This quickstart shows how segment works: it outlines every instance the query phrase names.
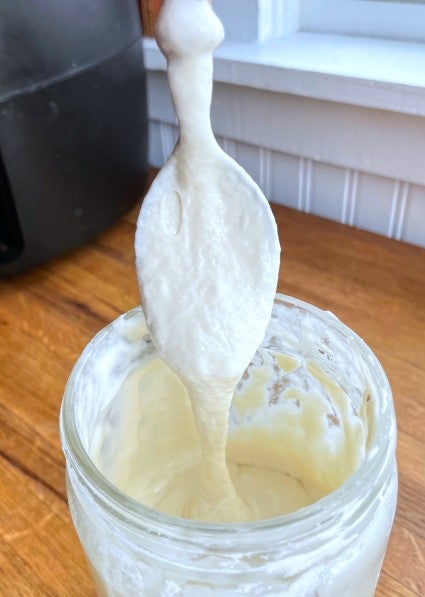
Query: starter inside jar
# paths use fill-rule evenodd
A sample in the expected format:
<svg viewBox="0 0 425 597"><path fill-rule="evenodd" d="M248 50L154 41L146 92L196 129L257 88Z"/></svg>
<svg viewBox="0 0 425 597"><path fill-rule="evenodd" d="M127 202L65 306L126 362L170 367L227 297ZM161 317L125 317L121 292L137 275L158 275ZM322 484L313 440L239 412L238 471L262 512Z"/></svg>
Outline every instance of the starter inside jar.
<svg viewBox="0 0 425 597"><path fill-rule="evenodd" d="M248 508L250 522L279 516L309 505L339 487L360 465L366 457L370 429L373 424L368 391L355 403L324 367L313 360L285 354L270 348L261 347L257 352L238 385L231 405L226 456L231 478L237 492ZM99 415L90 450L90 456L103 475L119 489L144 505L170 515L185 517L199 485L201 454L200 442L187 393L179 379L153 350L123 378L118 390Z"/></svg>

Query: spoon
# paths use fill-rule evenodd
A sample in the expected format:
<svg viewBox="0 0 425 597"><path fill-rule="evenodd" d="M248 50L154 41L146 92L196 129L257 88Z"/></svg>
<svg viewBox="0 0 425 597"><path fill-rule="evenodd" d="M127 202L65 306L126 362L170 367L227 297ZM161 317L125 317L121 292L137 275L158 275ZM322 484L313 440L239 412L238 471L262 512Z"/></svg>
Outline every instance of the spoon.
<svg viewBox="0 0 425 597"><path fill-rule="evenodd" d="M280 249L275 221L267 201L258 187L245 171L219 147L211 128L210 111L212 92L213 52L224 36L223 27L207 0L165 0L157 23L157 42L167 59L169 84L180 130L179 139L170 157L154 181L146 197L138 220L135 244L136 267L144 312L153 341L160 355L180 378L187 388L201 441L202 453L198 489L185 514L191 518L207 520L248 520L250 513L234 488L226 462L226 445L230 404L235 387L263 338L270 316L276 288Z"/></svg>

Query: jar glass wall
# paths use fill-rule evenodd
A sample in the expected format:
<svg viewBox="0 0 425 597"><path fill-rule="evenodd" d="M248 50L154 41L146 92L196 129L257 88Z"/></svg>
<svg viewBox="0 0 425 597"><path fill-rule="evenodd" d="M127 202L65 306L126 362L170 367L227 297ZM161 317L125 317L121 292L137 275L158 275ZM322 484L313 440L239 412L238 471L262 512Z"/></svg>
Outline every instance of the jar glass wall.
<svg viewBox="0 0 425 597"><path fill-rule="evenodd" d="M264 353L280 353L304 362L315 363L328 373L349 397L353 409L368 409L368 424L365 461L342 485L315 503L285 515L262 521L238 524L201 523L167 515L144 506L120 491L103 476L90 457L98 439L99 421L125 379L155 354L141 309L137 308L122 316L99 333L88 345L78 361L67 384L61 414L61 437L66 458L69 505L76 529L91 566L99 595L184 595L191 596L248 594L273 596L358 597L373 595L385 552L395 510L397 487L395 452L396 428L390 387L378 360L362 340L332 315L295 299L278 295L256 366L264 366ZM237 429L238 419L234 415L231 422Z"/></svg>

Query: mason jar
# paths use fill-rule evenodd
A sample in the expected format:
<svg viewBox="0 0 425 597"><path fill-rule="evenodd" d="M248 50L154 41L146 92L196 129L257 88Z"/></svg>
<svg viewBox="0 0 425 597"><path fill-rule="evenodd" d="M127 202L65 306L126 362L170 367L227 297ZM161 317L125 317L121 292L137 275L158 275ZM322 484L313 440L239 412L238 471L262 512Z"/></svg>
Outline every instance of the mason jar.
<svg viewBox="0 0 425 597"><path fill-rule="evenodd" d="M369 424L364 461L351 476L332 492L311 504L290 513L270 519L244 523L204 523L164 514L145 506L122 492L101 473L91 457L99 435L99 422L118 390L136 367L142 367L155 353L140 306L123 315L96 335L83 352L72 372L66 387L60 417L61 440L66 459L68 501L74 524L90 565L98 594L110 596L209 596L254 595L306 597L366 597L374 594L395 512L397 489L397 473L395 457L396 427L390 386L378 359L362 340L333 315L293 298L277 295L270 322L260 351L266 355L271 349L297 359L317 363L344 389L353 409L368 408ZM234 416L232 425L239 425Z"/></svg>

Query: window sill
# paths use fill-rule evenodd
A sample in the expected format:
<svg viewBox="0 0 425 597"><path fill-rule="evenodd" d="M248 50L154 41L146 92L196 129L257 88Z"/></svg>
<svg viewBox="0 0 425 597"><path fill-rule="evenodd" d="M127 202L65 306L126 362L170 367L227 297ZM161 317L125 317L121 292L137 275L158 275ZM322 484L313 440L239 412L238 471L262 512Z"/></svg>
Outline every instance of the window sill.
<svg viewBox="0 0 425 597"><path fill-rule="evenodd" d="M425 117L425 44L314 33L298 32L282 39L258 43L225 43L216 51L214 78L218 82L366 107L386 110ZM149 71L166 70L166 61L152 38L145 38L144 43L146 67Z"/></svg>

